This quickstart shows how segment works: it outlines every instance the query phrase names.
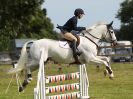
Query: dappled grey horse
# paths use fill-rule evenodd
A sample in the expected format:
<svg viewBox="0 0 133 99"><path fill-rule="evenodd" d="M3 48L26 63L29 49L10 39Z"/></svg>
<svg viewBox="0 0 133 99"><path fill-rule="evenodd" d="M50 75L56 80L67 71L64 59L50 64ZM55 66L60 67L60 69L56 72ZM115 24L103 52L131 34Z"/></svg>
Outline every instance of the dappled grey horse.
<svg viewBox="0 0 133 99"><path fill-rule="evenodd" d="M63 63L68 64L74 62L75 60L73 57L72 51L70 47L68 48L63 48L59 46L59 41L50 39L42 39L34 41L29 41L25 43L22 49L20 59L18 60L17 67L15 68L10 69L8 73L16 73L23 70L26 70L28 75L25 79L22 88L21 86L19 91L22 91L24 87L28 84L31 79L31 71L32 69L35 70L39 63L40 58L41 50L44 50L44 62L45 62L50 58L56 62L63 64ZM109 61L108 57L101 56L103 57L97 56L98 48L98 44L99 40L104 39L115 44L117 43L117 40L114 31L112 27L112 22L109 24L104 24L102 23L96 24L92 26L81 32L81 35L79 35L80 41L80 43L78 47L79 51L83 52L82 53L79 57L79 62L80 60L81 64L88 64L89 62L93 62L101 64L104 64L106 67L107 72L108 70L109 76L110 78L114 77L113 72L109 64L108 65ZM28 61L28 57L27 50L26 48L29 43L32 43L29 53L30 53L31 61Z"/></svg>

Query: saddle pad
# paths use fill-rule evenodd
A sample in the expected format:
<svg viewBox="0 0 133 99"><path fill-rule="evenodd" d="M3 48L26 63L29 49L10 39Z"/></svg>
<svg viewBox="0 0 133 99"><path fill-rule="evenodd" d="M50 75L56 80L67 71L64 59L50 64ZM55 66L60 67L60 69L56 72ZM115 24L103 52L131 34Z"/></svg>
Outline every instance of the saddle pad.
<svg viewBox="0 0 133 99"><path fill-rule="evenodd" d="M67 41L59 41L59 46L62 48L69 49L70 47Z"/></svg>

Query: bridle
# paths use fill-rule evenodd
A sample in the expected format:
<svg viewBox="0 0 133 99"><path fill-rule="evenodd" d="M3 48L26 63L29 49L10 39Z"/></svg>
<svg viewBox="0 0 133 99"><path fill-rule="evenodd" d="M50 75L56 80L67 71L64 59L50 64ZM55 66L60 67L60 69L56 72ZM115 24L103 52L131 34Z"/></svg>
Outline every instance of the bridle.
<svg viewBox="0 0 133 99"><path fill-rule="evenodd" d="M107 27L107 31L106 35L107 35L108 32L110 36L110 38L111 38L109 42L112 43L113 43L117 40L115 39L116 40L112 40L112 35L111 35L113 32L114 31L112 25L109 29L109 27ZM110 29L111 29L111 30L110 31ZM113 30L113 31L112 32L112 30ZM105 37L106 37L106 36L105 36Z"/></svg>

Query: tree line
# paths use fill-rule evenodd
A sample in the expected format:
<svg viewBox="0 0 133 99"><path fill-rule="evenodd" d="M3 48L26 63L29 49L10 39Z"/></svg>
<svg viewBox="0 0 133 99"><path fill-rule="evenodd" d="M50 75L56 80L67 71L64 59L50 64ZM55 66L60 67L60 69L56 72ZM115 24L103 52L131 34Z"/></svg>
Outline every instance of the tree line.
<svg viewBox="0 0 133 99"><path fill-rule="evenodd" d="M53 31L53 25L51 22L50 18L46 17L47 13L47 11L44 7L42 10L41 6L44 2L44 0L0 0L0 50L8 50L10 45L10 41L13 39L22 38L33 38L37 39L44 38L50 38L55 39L57 38L56 35L55 31Z"/></svg>
<svg viewBox="0 0 133 99"><path fill-rule="evenodd" d="M120 5L120 9L119 9L116 17L120 20L121 23L120 30L117 35L117 38L120 40L128 40L133 41L133 0L124 0Z"/></svg>

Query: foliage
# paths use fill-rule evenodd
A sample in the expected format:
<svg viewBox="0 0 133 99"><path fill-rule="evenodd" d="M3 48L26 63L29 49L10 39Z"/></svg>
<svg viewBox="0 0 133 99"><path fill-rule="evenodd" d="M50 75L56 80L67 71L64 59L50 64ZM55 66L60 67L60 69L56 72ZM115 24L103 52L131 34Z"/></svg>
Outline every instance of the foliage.
<svg viewBox="0 0 133 99"><path fill-rule="evenodd" d="M133 0L124 0L126 1L122 2L120 6L121 6L121 7L118 12L117 17L121 22L121 26L119 36L120 39L125 40L133 40Z"/></svg>
<svg viewBox="0 0 133 99"><path fill-rule="evenodd" d="M45 0L0 0L0 35L1 33L0 40L0 47L1 51L3 48L4 50L7 49L8 51L8 46L11 39L20 38L34 38L38 39L46 37L47 38L56 38L55 32L53 30L53 25L48 17L46 17L46 8L42 9L41 6L44 1Z"/></svg>

